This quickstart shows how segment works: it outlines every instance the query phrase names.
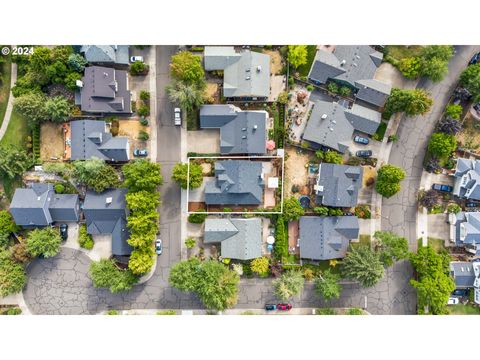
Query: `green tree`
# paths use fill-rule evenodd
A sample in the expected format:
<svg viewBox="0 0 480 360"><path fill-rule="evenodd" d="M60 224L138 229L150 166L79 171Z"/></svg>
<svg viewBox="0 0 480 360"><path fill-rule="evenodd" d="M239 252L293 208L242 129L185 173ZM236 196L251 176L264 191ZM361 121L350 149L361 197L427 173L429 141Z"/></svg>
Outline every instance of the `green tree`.
<svg viewBox="0 0 480 360"><path fill-rule="evenodd" d="M437 156L441 158L443 157L447 157L452 154L453 151L455 151L457 145L455 136L453 135L440 132L434 133L431 137L428 145L428 149L432 154Z"/></svg>
<svg viewBox="0 0 480 360"><path fill-rule="evenodd" d="M152 211L147 213L135 213L127 218L128 222L128 226L132 233L137 234L148 236L153 240L154 237L158 230L158 223L159 215L156 211Z"/></svg>
<svg viewBox="0 0 480 360"><path fill-rule="evenodd" d="M87 230L86 225L81 225L79 229L78 244L79 242L80 247L90 250L94 247L94 243L93 239L91 235L87 233Z"/></svg>
<svg viewBox="0 0 480 360"><path fill-rule="evenodd" d="M188 219L189 222L192 223L196 224L200 224L204 222L207 216L207 214L201 213L199 212L205 212L204 208L196 211L198 212L189 214Z"/></svg>
<svg viewBox="0 0 480 360"><path fill-rule="evenodd" d="M460 119L461 116L463 111L463 107L461 105L451 104L447 106L445 110L445 115L453 119Z"/></svg>
<svg viewBox="0 0 480 360"><path fill-rule="evenodd" d="M180 107L187 111L191 111L204 103L204 88L196 84L186 84L180 81L175 81L166 86L167 93L171 102L178 103Z"/></svg>
<svg viewBox="0 0 480 360"><path fill-rule="evenodd" d="M312 210L318 215L323 216L328 216L329 212L329 209L326 207L322 206L320 207L316 207Z"/></svg>
<svg viewBox="0 0 480 360"><path fill-rule="evenodd" d="M11 257L10 252L6 251L0 251L0 297L6 297L6 296L20 292L26 284L27 278L23 265L14 261Z"/></svg>
<svg viewBox="0 0 480 360"><path fill-rule="evenodd" d="M269 262L268 258L264 257L260 257L252 260L250 263L251 270L261 276L267 276L269 272Z"/></svg>
<svg viewBox="0 0 480 360"><path fill-rule="evenodd" d="M340 296L342 288L340 284L339 285L340 275L332 273L328 268L320 275L315 279L315 289L316 293L325 299L325 300L338 299Z"/></svg>
<svg viewBox="0 0 480 360"><path fill-rule="evenodd" d="M186 84L196 84L200 83L205 82L205 75L203 67L201 63L201 58L187 51L182 51L171 57L170 71L173 78Z"/></svg>
<svg viewBox="0 0 480 360"><path fill-rule="evenodd" d="M120 183L118 175L115 169L111 166L106 164L104 160L93 157L93 158L84 161L78 160L73 163L74 169L73 177L81 183L97 192L103 192L105 189L117 187Z"/></svg>
<svg viewBox="0 0 480 360"><path fill-rule="evenodd" d="M383 117L389 119L394 113L403 112L407 115L412 116L426 114L431 108L433 101L427 92L422 89L398 89L394 88L387 100Z"/></svg>
<svg viewBox="0 0 480 360"><path fill-rule="evenodd" d="M398 68L401 73L406 77L410 79L414 79L419 77L420 75L421 61L419 57L408 57L400 60L399 63Z"/></svg>
<svg viewBox="0 0 480 360"><path fill-rule="evenodd" d="M32 92L24 94L18 97L14 100L14 107L16 111L17 111L26 118L30 127L33 127L38 124L44 121L48 120L49 116L47 112L45 104L47 98L42 93L36 92Z"/></svg>
<svg viewBox="0 0 480 360"><path fill-rule="evenodd" d="M0 210L0 234L5 234L10 235L10 234L19 230L19 228L15 223L11 215L8 211L4 210Z"/></svg>
<svg viewBox="0 0 480 360"><path fill-rule="evenodd" d="M71 106L69 102L65 97L61 96L57 96L49 99L45 103L45 109L48 116L53 122L63 122L67 121L70 115L71 110Z"/></svg>
<svg viewBox="0 0 480 360"><path fill-rule="evenodd" d="M173 265L170 271L169 278L169 284L174 287L182 291L191 292L195 292L197 287L197 282L201 265L200 259L193 257L187 260L179 262Z"/></svg>
<svg viewBox="0 0 480 360"><path fill-rule="evenodd" d="M151 270L155 260L154 259L155 253L152 247L142 247L144 248L139 248L132 251L129 261L128 266L134 275L139 275L147 273Z"/></svg>
<svg viewBox="0 0 480 360"><path fill-rule="evenodd" d="M190 237L186 238L188 239L185 239L184 243L187 249L191 249L195 247L196 245L196 240L194 238Z"/></svg>
<svg viewBox="0 0 480 360"><path fill-rule="evenodd" d="M447 61L454 55L453 46L449 45L428 45L424 47L423 48L421 54L422 59L429 60L431 60L437 58L444 61Z"/></svg>
<svg viewBox="0 0 480 360"><path fill-rule="evenodd" d="M159 197L157 192L150 192L142 190L137 192L130 192L126 194L126 198L127 208L134 213L139 213L144 214L148 213L155 212L160 203Z"/></svg>
<svg viewBox="0 0 480 360"><path fill-rule="evenodd" d="M35 257L42 255L43 257L47 258L55 256L59 253L60 249L61 239L59 232L55 229L50 227L47 227L42 229L35 229L28 233L26 240L26 246L28 253Z"/></svg>
<svg viewBox="0 0 480 360"><path fill-rule="evenodd" d="M70 54L68 58L68 65L75 71L80 73L84 71L85 67L87 64L87 62L85 58L79 54Z"/></svg>
<svg viewBox="0 0 480 360"><path fill-rule="evenodd" d="M34 53L29 57L28 70L31 76L33 81L38 83L41 86L47 85L49 81L49 77L47 73L47 69L51 64L52 52L50 48L44 47L36 47Z"/></svg>
<svg viewBox="0 0 480 360"><path fill-rule="evenodd" d="M288 92L284 91L279 94L277 99L278 103L282 104L284 105L288 103L289 96Z"/></svg>
<svg viewBox="0 0 480 360"><path fill-rule="evenodd" d="M422 75L426 77L435 82L441 81L445 77L448 72L448 61L445 61L439 58L434 58L427 61L423 61L422 64L421 71Z"/></svg>
<svg viewBox="0 0 480 360"><path fill-rule="evenodd" d="M108 288L113 293L117 293L121 291L128 291L138 282L138 278L133 274L131 270L120 270L115 264L114 260L106 259L101 259L101 260L92 262L90 265L89 272L91 278L93 282L94 287L99 288Z"/></svg>
<svg viewBox="0 0 480 360"><path fill-rule="evenodd" d="M172 179L178 183L183 189L187 189L187 181L188 163L177 163L173 169ZM203 182L203 178L202 167L198 164L190 163L190 167L189 174L190 178L189 185L190 189L194 189L200 187Z"/></svg>
<svg viewBox="0 0 480 360"><path fill-rule="evenodd" d="M5 177L12 179L19 175L23 174L32 164L32 160L30 156L26 152L26 151L15 146L0 145L0 174Z"/></svg>
<svg viewBox="0 0 480 360"><path fill-rule="evenodd" d="M300 204L299 200L292 196L292 197L285 199L283 205L283 216L286 221L298 220L301 216L303 216L305 211L304 210Z"/></svg>
<svg viewBox="0 0 480 360"><path fill-rule="evenodd" d="M343 160L343 158L341 154L335 151L326 151L325 153L324 151L323 161L327 163L342 164Z"/></svg>
<svg viewBox="0 0 480 360"><path fill-rule="evenodd" d="M356 280L364 287L371 287L378 283L384 275L384 268L380 258L380 254L373 252L369 246L361 246L359 247L351 247L348 252L341 265L341 271L343 276L349 279Z"/></svg>
<svg viewBox="0 0 480 360"><path fill-rule="evenodd" d="M70 72L65 76L64 83L67 89L74 91L78 89L77 82L79 80L81 80L82 76L80 73L74 72Z"/></svg>
<svg viewBox="0 0 480 360"><path fill-rule="evenodd" d="M464 70L460 76L460 85L469 91L473 96L473 101L477 102L480 101L480 63L469 66Z"/></svg>
<svg viewBox="0 0 480 360"><path fill-rule="evenodd" d="M276 296L283 301L285 301L295 296L300 294L303 289L305 280L301 272L293 270L288 271L283 273L279 278L275 279L272 283L274 287Z"/></svg>
<svg viewBox="0 0 480 360"><path fill-rule="evenodd" d="M125 178L124 185L128 188L130 192L135 192L143 190L150 192L155 191L157 187L163 183L163 177L162 179L160 164L151 162L146 159L138 159L123 166L122 169Z"/></svg>
<svg viewBox="0 0 480 360"><path fill-rule="evenodd" d="M289 45L288 48L288 60L291 65L295 68L299 68L298 67L307 63L307 46L305 45Z"/></svg>
<svg viewBox="0 0 480 360"><path fill-rule="evenodd" d="M288 241L288 237L286 229L286 224L283 216L279 216L276 221L275 234L276 239L274 248L274 252L275 256L278 260L282 260L282 258L289 256Z"/></svg>
<svg viewBox="0 0 480 360"><path fill-rule="evenodd" d="M386 266L392 266L395 260L397 261L408 258L408 242L406 238L397 235L387 231L378 231L374 233L375 245L376 251L380 253L380 261Z"/></svg>
<svg viewBox="0 0 480 360"><path fill-rule="evenodd" d="M146 64L142 62L138 61L136 61L130 65L130 71L131 75L135 76L144 74L147 70L148 68Z"/></svg>
<svg viewBox="0 0 480 360"><path fill-rule="evenodd" d="M381 166L378 172L376 183L375 187L377 192L383 196L388 198L392 196L397 193L400 189L400 182L404 179L405 175L405 171L402 169L393 165L387 164L382 166Z"/></svg>

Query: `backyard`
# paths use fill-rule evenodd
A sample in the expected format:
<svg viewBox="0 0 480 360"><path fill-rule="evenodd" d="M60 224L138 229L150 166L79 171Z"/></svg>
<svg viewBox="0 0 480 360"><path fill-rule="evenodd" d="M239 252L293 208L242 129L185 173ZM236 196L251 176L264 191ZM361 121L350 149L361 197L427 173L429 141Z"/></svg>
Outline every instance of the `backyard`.
<svg viewBox="0 0 480 360"><path fill-rule="evenodd" d="M301 77L307 77L316 54L317 46L315 45L308 45L307 48L307 60L306 64L304 64L298 67L297 71L298 71Z"/></svg>
<svg viewBox="0 0 480 360"><path fill-rule="evenodd" d="M48 161L54 158L60 159L63 157L64 149L64 142L63 129L61 124L54 123L50 122L46 122L41 125L40 138L40 157L42 161Z"/></svg>
<svg viewBox="0 0 480 360"><path fill-rule="evenodd" d="M308 165L311 162L318 162L315 156L309 151L288 146L286 150L287 156L285 163L285 172L286 176L285 181L285 196L288 197L293 195L292 188L298 188L298 192L305 195L308 195L310 191L308 185L309 170ZM311 174L312 178L316 174Z"/></svg>

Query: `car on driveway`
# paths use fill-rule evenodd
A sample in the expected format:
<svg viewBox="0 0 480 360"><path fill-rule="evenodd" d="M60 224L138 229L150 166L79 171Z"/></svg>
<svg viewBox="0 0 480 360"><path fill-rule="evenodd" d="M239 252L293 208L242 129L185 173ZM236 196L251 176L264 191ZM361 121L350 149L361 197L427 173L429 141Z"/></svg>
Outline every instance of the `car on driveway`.
<svg viewBox="0 0 480 360"><path fill-rule="evenodd" d="M64 223L61 223L59 227L60 235L63 241L66 241L68 237L68 225Z"/></svg>
<svg viewBox="0 0 480 360"><path fill-rule="evenodd" d="M276 307L277 310L286 311L287 311L291 310L293 306L291 304L287 304L281 303L282 304L277 304Z"/></svg>
<svg viewBox="0 0 480 360"><path fill-rule="evenodd" d="M459 299L456 297L450 297L448 300L447 305L455 305L459 304Z"/></svg>
<svg viewBox="0 0 480 360"><path fill-rule="evenodd" d="M369 139L365 137L363 137L356 135L358 136L355 136L353 140L357 143L366 145L369 144Z"/></svg>
<svg viewBox="0 0 480 360"><path fill-rule="evenodd" d="M467 202L466 204L465 202L465 207L467 208L471 208L480 207L480 203L476 202Z"/></svg>
<svg viewBox="0 0 480 360"><path fill-rule="evenodd" d="M453 187L449 185L435 183L432 185L432 189L443 192L445 192L449 193L453 191Z"/></svg>
<svg viewBox="0 0 480 360"><path fill-rule="evenodd" d="M174 124L177 126L181 126L181 112L180 108L174 108Z"/></svg>
<svg viewBox="0 0 480 360"><path fill-rule="evenodd" d="M139 157L144 157L148 156L148 151L145 149L134 149L133 154L134 156Z"/></svg>
<svg viewBox="0 0 480 360"><path fill-rule="evenodd" d="M469 65L474 65L478 63L479 61L480 63L480 52L478 53L477 53L473 56L469 62Z"/></svg>
<svg viewBox="0 0 480 360"><path fill-rule="evenodd" d="M373 153L371 150L360 150L356 152L356 156L358 157L365 158L371 157Z"/></svg>
<svg viewBox="0 0 480 360"><path fill-rule="evenodd" d="M155 242L155 251L157 255L161 255L162 253L162 241L161 239L157 239Z"/></svg>
<svg viewBox="0 0 480 360"><path fill-rule="evenodd" d="M143 56L133 56L130 58L130 62L133 63L137 62L141 62L143 63L144 61Z"/></svg>
<svg viewBox="0 0 480 360"><path fill-rule="evenodd" d="M266 304L265 306L265 310L268 311L273 311L277 309L277 305L273 304Z"/></svg>
<svg viewBox="0 0 480 360"><path fill-rule="evenodd" d="M456 296L463 297L467 297L469 293L469 289L457 289L453 291L451 295Z"/></svg>

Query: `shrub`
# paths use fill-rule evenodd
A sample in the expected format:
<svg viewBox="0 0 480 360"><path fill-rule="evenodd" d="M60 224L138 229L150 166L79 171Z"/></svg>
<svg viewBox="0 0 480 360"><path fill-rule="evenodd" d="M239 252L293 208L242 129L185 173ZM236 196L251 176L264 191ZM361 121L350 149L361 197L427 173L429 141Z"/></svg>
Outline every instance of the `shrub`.
<svg viewBox="0 0 480 360"><path fill-rule="evenodd" d="M144 126L148 126L148 124L149 124L147 119L145 117L141 117L139 121L140 121L140 124Z"/></svg>
<svg viewBox="0 0 480 360"><path fill-rule="evenodd" d="M295 82L293 77L291 75L288 80L288 84L289 86L293 86Z"/></svg>
<svg viewBox="0 0 480 360"><path fill-rule="evenodd" d="M314 279L314 273L312 269L306 268L303 271L303 277L304 277L306 281L310 281Z"/></svg>
<svg viewBox="0 0 480 360"><path fill-rule="evenodd" d="M191 249L195 247L196 245L196 240L194 238L190 237L189 236L186 240L185 238L185 245L187 249Z"/></svg>
<svg viewBox="0 0 480 360"><path fill-rule="evenodd" d="M160 310L162 311L158 311L157 310L156 315L177 315L177 311L175 310Z"/></svg>
<svg viewBox="0 0 480 360"><path fill-rule="evenodd" d="M336 315L334 309L328 308L317 308L315 312L316 315Z"/></svg>
<svg viewBox="0 0 480 360"><path fill-rule="evenodd" d="M299 200L294 197L290 197L290 198L285 199L283 205L283 211L284 217L286 221L298 220L301 216L303 216L305 211L304 210L301 206Z"/></svg>
<svg viewBox="0 0 480 360"><path fill-rule="evenodd" d="M12 308L4 309L0 311L0 315L20 315L22 312L21 308L15 307Z"/></svg>
<svg viewBox="0 0 480 360"><path fill-rule="evenodd" d="M140 99L145 102L149 101L150 99L150 92L143 90L140 93Z"/></svg>
<svg viewBox="0 0 480 360"><path fill-rule="evenodd" d="M149 134L143 130L140 130L138 135L138 139L141 141L147 141L149 138Z"/></svg>
<svg viewBox="0 0 480 360"><path fill-rule="evenodd" d="M130 74L134 76L141 75L145 74L148 70L148 66L142 62L137 61L130 65Z"/></svg>
<svg viewBox="0 0 480 360"><path fill-rule="evenodd" d="M119 315L119 314L118 310L112 309L110 310L109 310L105 313L108 315Z"/></svg>
<svg viewBox="0 0 480 360"><path fill-rule="evenodd" d="M114 120L111 122L110 131L113 137L114 136L118 136L119 130L119 122L118 120Z"/></svg>
<svg viewBox="0 0 480 360"><path fill-rule="evenodd" d="M49 227L41 229L36 229L28 233L26 241L26 246L28 253L35 257L41 255L46 258L56 256L60 250L61 238L59 233L56 229Z"/></svg>
<svg viewBox="0 0 480 360"><path fill-rule="evenodd" d="M144 104L142 104L137 111L138 115L144 117L148 116L150 114L150 110L148 106Z"/></svg>
<svg viewBox="0 0 480 360"><path fill-rule="evenodd" d="M448 116L453 119L460 119L461 114L462 116L463 109L461 105L451 104L446 107L445 112L446 116Z"/></svg>
<svg viewBox="0 0 480 360"><path fill-rule="evenodd" d="M343 87L340 87L339 92L340 95L346 97L350 96L352 91L349 87L345 86L341 86Z"/></svg>
<svg viewBox="0 0 480 360"><path fill-rule="evenodd" d="M358 308L351 308L346 311L346 315L364 315L364 314L363 310L362 310Z"/></svg>
<svg viewBox="0 0 480 360"><path fill-rule="evenodd" d="M274 254L277 259L288 256L288 235L286 232L286 226L284 218L282 216L278 216L276 224L276 230L275 235L276 239L274 247Z"/></svg>
<svg viewBox="0 0 480 360"><path fill-rule="evenodd" d="M87 229L85 225L81 225L79 229L78 244L79 242L80 247L90 250L94 247L94 243L93 239L91 235L87 233Z"/></svg>
<svg viewBox="0 0 480 360"><path fill-rule="evenodd" d="M268 276L269 272L269 262L268 258L264 257L259 257L261 258L256 258L251 261L250 266L252 271L262 277L264 277Z"/></svg>
<svg viewBox="0 0 480 360"><path fill-rule="evenodd" d="M442 133L434 133L431 137L428 146L428 150L434 155L441 157L449 156L455 150L457 145L455 136L450 134Z"/></svg>
<svg viewBox="0 0 480 360"><path fill-rule="evenodd" d="M64 185L60 183L58 183L54 185L54 187L55 193L60 194L64 193L65 189Z"/></svg>
<svg viewBox="0 0 480 360"><path fill-rule="evenodd" d="M355 214L358 218L363 219L369 219L371 218L371 214L369 205L359 205L355 207Z"/></svg>
<svg viewBox="0 0 480 360"><path fill-rule="evenodd" d="M447 212L450 213L455 213L455 214L461 211L462 210L461 208L458 204L454 203L449 203L447 207Z"/></svg>
<svg viewBox="0 0 480 360"><path fill-rule="evenodd" d="M334 94L337 94L339 92L339 88L337 84L333 82L329 82L327 86L328 91Z"/></svg>
<svg viewBox="0 0 480 360"><path fill-rule="evenodd" d="M200 210L195 211L199 213L192 213L188 216L188 220L190 223L199 224L203 223L205 220L207 216L208 215L200 212L205 212L205 210L203 209L198 209Z"/></svg>
<svg viewBox="0 0 480 360"><path fill-rule="evenodd" d="M26 284L27 277L23 265L13 261L8 251L2 251L0 254L0 297L6 297L6 296L20 292Z"/></svg>
<svg viewBox="0 0 480 360"><path fill-rule="evenodd" d="M281 104L287 104L288 102L288 93L284 91L282 92L278 95L278 97L277 101Z"/></svg>
<svg viewBox="0 0 480 360"><path fill-rule="evenodd" d="M329 213L329 209L326 207L322 206L320 207L315 207L313 210L315 213L321 216L327 216Z"/></svg>
<svg viewBox="0 0 480 360"><path fill-rule="evenodd" d="M307 84L306 90L310 92L314 90L314 86L310 84L308 86Z"/></svg>
<svg viewBox="0 0 480 360"><path fill-rule="evenodd" d="M12 256L14 260L20 263L25 263L31 260L31 257L27 250L25 242L21 242L12 246L10 249Z"/></svg>

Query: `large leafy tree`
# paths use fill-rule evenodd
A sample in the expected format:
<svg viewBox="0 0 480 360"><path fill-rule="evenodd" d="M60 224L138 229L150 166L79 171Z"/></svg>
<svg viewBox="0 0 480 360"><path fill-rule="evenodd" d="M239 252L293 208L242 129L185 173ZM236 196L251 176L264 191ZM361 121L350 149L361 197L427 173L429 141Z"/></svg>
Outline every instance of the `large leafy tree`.
<svg viewBox="0 0 480 360"><path fill-rule="evenodd" d="M428 112L431 108L433 101L429 94L422 89L401 89L393 88L385 106L384 117L389 119L394 113L403 112L410 116L420 115Z"/></svg>
<svg viewBox="0 0 480 360"><path fill-rule="evenodd" d="M71 68L80 73L84 71L85 66L87 65L87 62L85 58L79 54L70 54L68 58L68 64Z"/></svg>
<svg viewBox="0 0 480 360"><path fill-rule="evenodd" d="M289 45L288 48L288 60L291 65L295 68L297 68L302 65L307 63L307 46L305 45Z"/></svg>
<svg viewBox="0 0 480 360"><path fill-rule="evenodd" d="M467 89L473 96L474 101L480 101L480 63L476 63L478 64L468 66L462 73L460 76L460 85Z"/></svg>
<svg viewBox="0 0 480 360"><path fill-rule="evenodd" d="M6 296L20 292L26 284L27 277L23 265L14 261L8 251L0 251L0 297L6 297Z"/></svg>
<svg viewBox="0 0 480 360"><path fill-rule="evenodd" d="M385 231L378 231L374 233L375 245L375 249L380 255L380 261L386 266L392 266L395 260L396 261L408 258L408 242L406 238L397 235L391 232Z"/></svg>
<svg viewBox="0 0 480 360"><path fill-rule="evenodd" d="M404 179L405 175L405 171L402 169L393 165L387 164L381 167L378 172L376 183L376 191L383 196L390 197L397 193L400 189L400 182Z"/></svg>
<svg viewBox="0 0 480 360"><path fill-rule="evenodd" d="M100 288L108 288L113 294L121 291L128 291L138 282L138 278L133 274L131 270L120 270L115 264L113 260L107 259L102 259L98 261L90 263L89 273L95 287Z"/></svg>
<svg viewBox="0 0 480 360"><path fill-rule="evenodd" d="M197 258L193 258L175 264L170 271L169 280L170 285L180 290L197 293L201 300L208 309L221 310L232 307L236 304L238 297L238 289L239 275L234 271L229 269L221 263L214 260L208 260L204 262L200 262Z"/></svg>
<svg viewBox="0 0 480 360"><path fill-rule="evenodd" d="M160 203L158 193L154 192L148 192L143 190L136 192L131 192L126 195L126 200L127 206L129 210L135 213L146 214L146 213L155 212Z"/></svg>
<svg viewBox="0 0 480 360"><path fill-rule="evenodd" d="M434 81L441 81L448 72L448 62L453 55L453 47L449 45L428 45L423 48L420 58L421 60L421 75L426 77Z"/></svg>
<svg viewBox="0 0 480 360"><path fill-rule="evenodd" d="M264 257L260 257L252 260L250 264L251 268L251 270L261 276L265 276L268 275L269 271L269 262L268 258Z"/></svg>
<svg viewBox="0 0 480 360"><path fill-rule="evenodd" d="M63 122L67 121L70 115L71 109L71 105L65 97L61 96L57 96L48 99L45 103L45 109L47 113L49 118L54 122Z"/></svg>
<svg viewBox="0 0 480 360"><path fill-rule="evenodd" d="M32 127L44 121L48 120L49 116L45 106L46 98L41 92L30 92L22 95L18 97L14 100L14 108L27 119L29 126Z"/></svg>
<svg viewBox="0 0 480 360"><path fill-rule="evenodd" d="M167 85L166 90L168 95L171 102L179 104L181 108L185 109L187 111L191 111L204 103L205 92L204 91L204 86L200 86L197 84L188 84L181 81L173 81L171 84Z"/></svg>
<svg viewBox="0 0 480 360"><path fill-rule="evenodd" d="M187 51L182 51L171 57L170 71L173 78L186 84L196 84L201 83L205 81L205 75L203 67L201 63L201 58Z"/></svg>
<svg viewBox="0 0 480 360"><path fill-rule="evenodd" d="M60 250L61 238L59 233L56 229L49 227L41 229L36 229L28 233L26 240L26 248L29 254L35 257L41 255L46 258L56 256Z"/></svg>
<svg viewBox="0 0 480 360"><path fill-rule="evenodd" d="M315 278L315 289L316 293L325 299L325 300L338 299L340 296L342 288L339 283L340 277L338 274L333 273L328 269Z"/></svg>
<svg viewBox="0 0 480 360"><path fill-rule="evenodd" d="M304 210L300 204L299 200L294 197L290 197L290 198L285 199L283 205L283 216L286 221L298 220L301 216L303 216L305 211Z"/></svg>
<svg viewBox="0 0 480 360"><path fill-rule="evenodd" d="M457 145L455 135L448 134L441 132L432 134L428 146L428 150L434 155L441 157L445 157L450 155L455 150Z"/></svg>
<svg viewBox="0 0 480 360"><path fill-rule="evenodd" d="M132 233L145 235L146 236L151 236L152 240L158 230L158 224L159 214L155 211L149 211L151 212L144 213L138 212L133 214L128 217L128 226Z"/></svg>
<svg viewBox="0 0 480 360"><path fill-rule="evenodd" d="M429 312L433 314L444 314L448 313L446 306L449 297L451 293L455 288L455 284L453 280L449 275L449 256L445 253L438 254L429 246L419 248L416 254L411 252L410 256L410 260L418 275L418 280L412 279L410 281L411 285L417 289L419 310L419 313L424 313L424 308L428 307Z"/></svg>
<svg viewBox="0 0 480 360"><path fill-rule="evenodd" d="M104 160L95 158L96 157L83 161L78 160L73 163L74 167L73 176L81 183L97 192L101 192L108 188L117 187L120 183L118 175L115 169L111 166L106 164Z"/></svg>
<svg viewBox="0 0 480 360"><path fill-rule="evenodd" d="M19 230L19 228L15 223L11 215L8 211L4 210L0 210L0 234L5 234L10 235L10 234Z"/></svg>
<svg viewBox="0 0 480 360"><path fill-rule="evenodd" d="M360 246L358 247L351 247L346 256L342 262L341 269L342 275L347 278L358 281L363 287L371 287L378 283L384 275L384 268L380 258L380 254L373 251L367 246Z"/></svg>
<svg viewBox="0 0 480 360"><path fill-rule="evenodd" d="M148 247L144 247L133 250L130 256L128 266L132 273L136 275L140 275L149 272L152 267L154 263L154 259L155 253L152 246Z"/></svg>
<svg viewBox="0 0 480 360"><path fill-rule="evenodd" d="M26 152L26 151L17 147L13 146L0 145L0 173L1 175L12 179L19 175L23 174L32 164L32 160L30 156Z"/></svg>
<svg viewBox="0 0 480 360"><path fill-rule="evenodd" d="M163 177L162 179L160 164L151 162L146 159L139 159L123 166L122 169L125 179L124 183L130 192L144 191L153 192L157 187L163 183Z"/></svg>
<svg viewBox="0 0 480 360"><path fill-rule="evenodd" d="M188 164L184 163L177 163L173 169L172 179L178 183L183 189L187 189L187 182ZM198 164L190 163L189 178L190 176L189 184L189 188L192 189L198 188L202 185L203 181L202 167Z"/></svg>
<svg viewBox="0 0 480 360"><path fill-rule="evenodd" d="M272 283L274 287L276 296L281 300L285 301L299 294L303 289L305 280L301 272L293 270L288 271L283 273L279 278L275 279Z"/></svg>

